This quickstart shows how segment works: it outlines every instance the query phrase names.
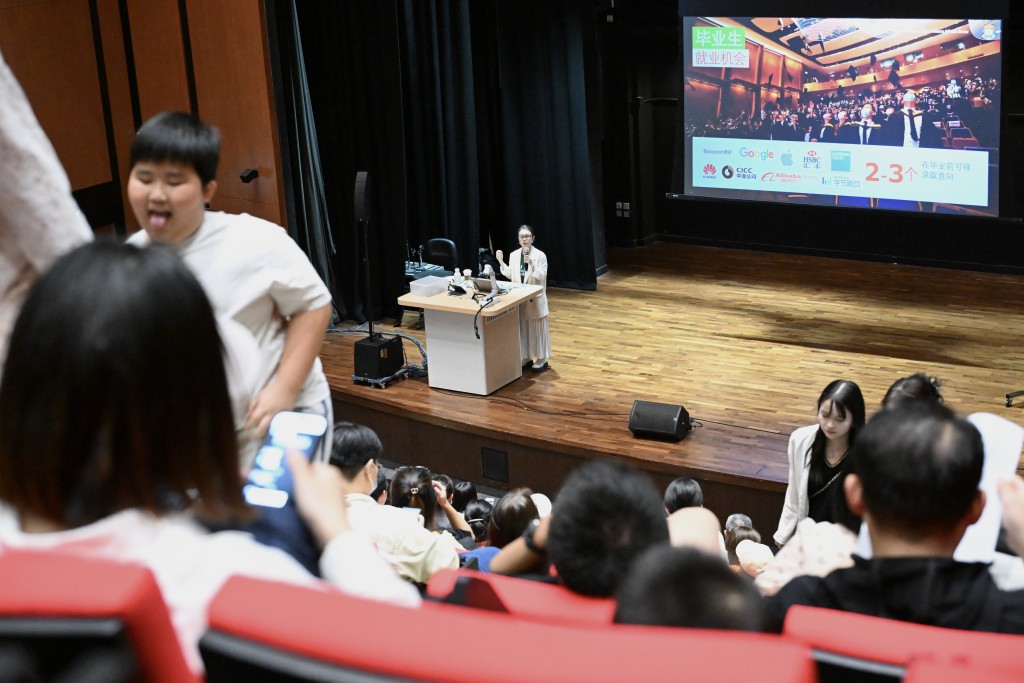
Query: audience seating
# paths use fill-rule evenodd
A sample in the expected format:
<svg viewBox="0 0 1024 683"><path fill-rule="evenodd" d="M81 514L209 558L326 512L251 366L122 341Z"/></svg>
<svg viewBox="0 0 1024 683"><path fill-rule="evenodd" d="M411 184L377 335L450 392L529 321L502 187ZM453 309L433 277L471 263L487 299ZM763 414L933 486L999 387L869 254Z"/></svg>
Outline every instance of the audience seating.
<svg viewBox="0 0 1024 683"><path fill-rule="evenodd" d="M784 627L784 636L811 647L812 654L818 663L822 682L836 681L901 680L908 666L919 659L981 666L998 670L1024 671L1024 637L1020 636L949 629L815 607L793 606L788 611Z"/></svg>
<svg viewBox="0 0 1024 683"><path fill-rule="evenodd" d="M814 681L814 666L807 647L771 635L608 625L601 627L537 623L504 615L429 602L415 610L354 598L343 593L233 576L214 599L209 610L209 630L200 643L209 682L251 680L263 683L337 680L360 681L443 681L452 683L561 681L594 683L645 680L800 683Z"/></svg>
<svg viewBox="0 0 1024 683"><path fill-rule="evenodd" d="M979 143L978 139L973 137L957 137L952 139L952 149L964 149L967 147L977 147Z"/></svg>
<svg viewBox="0 0 1024 683"><path fill-rule="evenodd" d="M144 566L52 553L9 551L0 555L0 628L0 676L5 680L36 680L99 681L151 681L159 683L199 682L187 665L162 596L151 571Z"/></svg>
<svg viewBox="0 0 1024 683"><path fill-rule="evenodd" d="M579 595L562 586L466 569L441 569L433 575L427 585L427 592L429 596L447 603L508 613L520 618L537 621L600 624L610 624L615 612L615 601L610 598L593 598Z"/></svg>
<svg viewBox="0 0 1024 683"><path fill-rule="evenodd" d="M1018 683L1021 679L1021 672L996 671L992 669L931 661L917 661L908 667L903 683Z"/></svg>

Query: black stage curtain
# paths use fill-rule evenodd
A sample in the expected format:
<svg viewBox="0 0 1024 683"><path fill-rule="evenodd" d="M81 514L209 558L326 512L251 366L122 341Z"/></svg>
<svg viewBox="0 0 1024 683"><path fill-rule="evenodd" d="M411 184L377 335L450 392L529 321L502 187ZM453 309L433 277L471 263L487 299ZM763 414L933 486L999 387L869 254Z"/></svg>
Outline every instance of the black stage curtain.
<svg viewBox="0 0 1024 683"><path fill-rule="evenodd" d="M584 1L518 0L514 2L497 2L498 38L504 126L506 231L499 243L513 248L516 228L526 222L536 229L536 245L549 256L549 284L596 290L595 222L600 214L595 197L597 179L591 175L591 139L588 130L586 75L588 61L584 46L593 44L587 38L592 30L592 4Z"/></svg>
<svg viewBox="0 0 1024 683"><path fill-rule="evenodd" d="M415 0L323 2L316 0L277 0L277 43L284 46L291 27L280 6L294 7L305 58L305 73L318 142L328 212L336 250L333 260L335 294L358 321L366 314L361 303L359 240L353 214L353 187L356 172L369 171L375 187L377 211L370 228L373 313L376 318L398 309L393 300L407 289L401 269L407 251L438 235L452 238L459 247L461 266L478 270L477 251L480 247L513 249L518 225L529 222L538 231L537 245L550 256L550 284L595 289L595 189L590 167L592 136L588 131L586 75L593 8L584 0L550 3L539 0ZM304 180L293 177L291 187L301 187ZM293 176L304 172L301 166L290 169ZM280 78L288 78L289 68L282 68Z"/></svg>

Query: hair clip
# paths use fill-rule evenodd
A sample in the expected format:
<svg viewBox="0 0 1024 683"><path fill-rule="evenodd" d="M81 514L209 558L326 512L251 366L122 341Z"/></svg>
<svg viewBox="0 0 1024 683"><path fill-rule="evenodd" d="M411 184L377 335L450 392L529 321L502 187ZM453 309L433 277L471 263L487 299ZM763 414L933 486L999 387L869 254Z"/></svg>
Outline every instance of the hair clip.
<svg viewBox="0 0 1024 683"><path fill-rule="evenodd" d="M415 495L419 493L419 488L417 487L411 487L410 492L411 495Z"/></svg>

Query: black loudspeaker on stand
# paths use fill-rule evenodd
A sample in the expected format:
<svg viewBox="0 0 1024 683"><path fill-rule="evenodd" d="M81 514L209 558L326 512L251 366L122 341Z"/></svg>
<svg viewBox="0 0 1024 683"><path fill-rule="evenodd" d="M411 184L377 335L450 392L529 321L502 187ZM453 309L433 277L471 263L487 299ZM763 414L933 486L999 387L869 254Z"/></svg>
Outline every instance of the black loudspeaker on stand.
<svg viewBox="0 0 1024 683"><path fill-rule="evenodd" d="M356 341L354 349L354 381L385 387L389 380L404 366L404 353L402 341L399 337L386 337L373 331L374 313L372 309L371 272L369 256L369 226L371 222L373 201L371 179L368 172L362 171L357 173L354 189L354 213L359 229L363 267L363 289L369 326L369 337Z"/></svg>
<svg viewBox="0 0 1024 683"><path fill-rule="evenodd" d="M635 400L629 419L629 429L637 437L681 440L691 429L689 414L683 406L666 404Z"/></svg>

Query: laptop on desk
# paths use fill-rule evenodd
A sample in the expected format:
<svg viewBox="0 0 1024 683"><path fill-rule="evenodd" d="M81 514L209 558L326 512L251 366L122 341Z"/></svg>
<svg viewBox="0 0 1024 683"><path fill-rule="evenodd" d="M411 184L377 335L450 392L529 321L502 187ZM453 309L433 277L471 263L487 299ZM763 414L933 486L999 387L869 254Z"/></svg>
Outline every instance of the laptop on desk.
<svg viewBox="0 0 1024 683"><path fill-rule="evenodd" d="M477 291L487 293L491 292L491 280L488 278L477 277L472 280ZM496 282L499 292L507 292L512 287L512 283L510 282L498 280Z"/></svg>

